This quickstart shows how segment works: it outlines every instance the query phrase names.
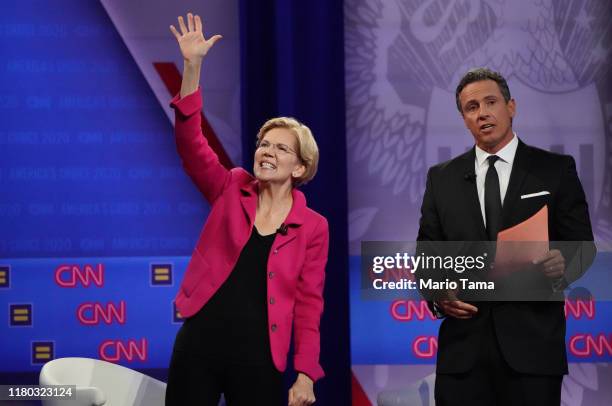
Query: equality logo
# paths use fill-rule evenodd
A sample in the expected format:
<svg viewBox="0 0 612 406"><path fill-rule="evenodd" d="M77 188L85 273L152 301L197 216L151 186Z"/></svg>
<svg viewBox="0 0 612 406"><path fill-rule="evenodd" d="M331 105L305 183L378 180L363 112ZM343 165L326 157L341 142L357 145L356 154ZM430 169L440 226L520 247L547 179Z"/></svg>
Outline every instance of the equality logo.
<svg viewBox="0 0 612 406"><path fill-rule="evenodd" d="M10 266L8 265L0 265L0 288L9 288L10 286Z"/></svg>
<svg viewBox="0 0 612 406"><path fill-rule="evenodd" d="M172 285L173 281L172 274L173 267L172 264L166 263L164 264L151 264L150 269L151 279L150 277L150 282L152 286L168 285Z"/></svg>
<svg viewBox="0 0 612 406"><path fill-rule="evenodd" d="M33 308L32 304L9 304L9 324L11 327L22 326L33 326Z"/></svg>
<svg viewBox="0 0 612 406"><path fill-rule="evenodd" d="M34 365L39 364L43 364L53 359L54 359L54 353L55 345L54 341L35 341L31 343L31 363Z"/></svg>

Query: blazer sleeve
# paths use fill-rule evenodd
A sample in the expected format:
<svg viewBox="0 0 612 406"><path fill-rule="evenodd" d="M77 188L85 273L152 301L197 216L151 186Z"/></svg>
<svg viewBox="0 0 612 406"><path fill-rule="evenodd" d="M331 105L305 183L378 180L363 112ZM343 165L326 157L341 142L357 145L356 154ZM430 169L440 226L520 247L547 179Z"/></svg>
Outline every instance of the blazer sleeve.
<svg viewBox="0 0 612 406"><path fill-rule="evenodd" d="M427 254L433 254L435 242L440 241L444 241L444 236L435 200L435 195L433 182L434 168L430 168L427 175L426 187L421 208L421 215L417 237L416 252L418 253L423 252ZM419 289L420 293L427 301L428 306L432 314L437 318L442 318L446 316L440 311L434 302L435 296L438 292ZM421 269L414 274L417 281L426 277L441 280L443 275L436 271L434 275L431 269L426 276Z"/></svg>
<svg viewBox="0 0 612 406"><path fill-rule="evenodd" d="M218 157L209 145L201 130L201 119L202 99L199 87L195 92L182 98L178 95L173 98L170 105L175 111L175 138L178 152L186 172L211 205L221 194L230 181L231 172L220 163Z"/></svg>
<svg viewBox="0 0 612 406"><path fill-rule="evenodd" d="M304 264L298 280L294 310L294 367L296 371L304 373L314 381L316 381L324 376L324 372L319 363L320 345L320 320L323 309L323 292L325 276L325 267L327 262L329 239L328 224L326 218L321 218L314 230L307 247Z"/></svg>
<svg viewBox="0 0 612 406"><path fill-rule="evenodd" d="M593 262L596 252L586 198L576 170L575 160L568 155L564 161L558 194L555 202L554 223L556 238L560 241L556 242L566 261L566 268L563 287L579 278Z"/></svg>

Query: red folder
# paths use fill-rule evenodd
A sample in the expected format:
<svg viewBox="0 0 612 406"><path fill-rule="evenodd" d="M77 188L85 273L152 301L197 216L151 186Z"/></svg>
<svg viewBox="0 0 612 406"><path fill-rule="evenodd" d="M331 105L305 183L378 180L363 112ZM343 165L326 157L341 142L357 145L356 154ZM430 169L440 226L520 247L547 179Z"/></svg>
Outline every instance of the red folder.
<svg viewBox="0 0 612 406"><path fill-rule="evenodd" d="M499 232L497 238L495 264L491 274L492 277L500 277L519 270L528 269L533 266L532 261L541 257L549 251L548 218L548 208L545 204L538 212L526 220L514 226Z"/></svg>

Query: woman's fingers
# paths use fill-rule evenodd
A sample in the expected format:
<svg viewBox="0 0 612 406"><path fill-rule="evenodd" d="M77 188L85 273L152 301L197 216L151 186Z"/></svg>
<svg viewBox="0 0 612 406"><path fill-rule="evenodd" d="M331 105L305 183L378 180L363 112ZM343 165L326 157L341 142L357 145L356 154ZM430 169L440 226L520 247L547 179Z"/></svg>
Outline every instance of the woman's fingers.
<svg viewBox="0 0 612 406"><path fill-rule="evenodd" d="M210 44L211 48L218 40L222 38L222 36L220 35L215 35L209 39Z"/></svg>
<svg viewBox="0 0 612 406"><path fill-rule="evenodd" d="M303 396L295 396L293 400L293 403L289 403L290 406L304 406L308 404Z"/></svg>
<svg viewBox="0 0 612 406"><path fill-rule="evenodd" d="M304 379L304 376L300 373L294 384L290 389L288 395L288 406L305 406L312 405L316 400L313 390L312 384L312 380L309 378Z"/></svg>
<svg viewBox="0 0 612 406"><path fill-rule="evenodd" d="M184 17L180 16L178 18L179 25L182 35L188 34L187 33L188 31L183 18Z"/></svg>
<svg viewBox="0 0 612 406"><path fill-rule="evenodd" d="M293 388L292 387L289 391L288 398L288 404L289 406L293 406L295 403L294 395L293 390Z"/></svg>
<svg viewBox="0 0 612 406"><path fill-rule="evenodd" d="M178 42L179 39L180 40L181 35L176 29L173 25L170 25L170 29L171 31L174 35Z"/></svg>
<svg viewBox="0 0 612 406"><path fill-rule="evenodd" d="M302 406L307 405L312 403L314 402L309 402L307 398L302 393L298 393L296 394L292 388L289 392L288 401L288 405L291 406Z"/></svg>
<svg viewBox="0 0 612 406"><path fill-rule="evenodd" d="M190 32L194 31L194 17L192 13L188 13L187 16L187 21L189 33Z"/></svg>
<svg viewBox="0 0 612 406"><path fill-rule="evenodd" d="M195 30L199 32L203 32L203 28L201 18L200 19L199 15L195 15L194 20L195 26Z"/></svg>
<svg viewBox="0 0 612 406"><path fill-rule="evenodd" d="M182 15L178 17L180 32L171 24L170 29L177 39L177 40L183 35L193 32L203 33L203 24L200 16L189 13L187 15L187 25L185 25L185 21ZM211 47L214 44L223 37L220 35L215 35L206 42L210 42Z"/></svg>

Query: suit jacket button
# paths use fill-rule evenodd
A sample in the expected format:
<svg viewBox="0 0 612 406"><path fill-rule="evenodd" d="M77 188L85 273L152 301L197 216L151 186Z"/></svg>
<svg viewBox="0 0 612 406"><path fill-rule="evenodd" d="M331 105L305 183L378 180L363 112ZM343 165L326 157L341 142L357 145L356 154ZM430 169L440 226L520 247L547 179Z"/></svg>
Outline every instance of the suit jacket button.
<svg viewBox="0 0 612 406"><path fill-rule="evenodd" d="M278 253L278 249L275 249L273 252L273 254L277 254Z"/></svg>
<svg viewBox="0 0 612 406"><path fill-rule="evenodd" d="M271 327L271 331L274 332L277 330L277 326L276 324L272 324Z"/></svg>
<svg viewBox="0 0 612 406"><path fill-rule="evenodd" d="M270 271L272 272L269 272L269 277L271 280L274 276L274 272Z"/></svg>
<svg viewBox="0 0 612 406"><path fill-rule="evenodd" d="M270 297L269 302L272 306L275 302L275 301L274 297Z"/></svg>

